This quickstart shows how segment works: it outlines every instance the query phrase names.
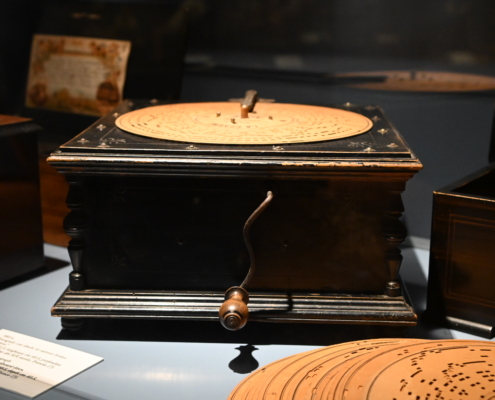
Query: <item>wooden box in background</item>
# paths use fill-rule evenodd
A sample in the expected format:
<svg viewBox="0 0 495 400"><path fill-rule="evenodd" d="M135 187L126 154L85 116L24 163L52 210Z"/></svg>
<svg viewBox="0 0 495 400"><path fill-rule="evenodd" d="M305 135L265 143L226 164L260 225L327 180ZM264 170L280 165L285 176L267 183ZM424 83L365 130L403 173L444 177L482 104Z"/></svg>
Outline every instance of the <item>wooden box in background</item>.
<svg viewBox="0 0 495 400"><path fill-rule="evenodd" d="M40 200L40 193L37 150L37 135L41 128L28 119L8 116L0 115L0 281L5 281L30 272L43 266L44 260Z"/></svg>
<svg viewBox="0 0 495 400"><path fill-rule="evenodd" d="M495 162L487 167L434 193L433 220L430 259L427 318L448 327L489 338L494 337L495 313Z"/></svg>

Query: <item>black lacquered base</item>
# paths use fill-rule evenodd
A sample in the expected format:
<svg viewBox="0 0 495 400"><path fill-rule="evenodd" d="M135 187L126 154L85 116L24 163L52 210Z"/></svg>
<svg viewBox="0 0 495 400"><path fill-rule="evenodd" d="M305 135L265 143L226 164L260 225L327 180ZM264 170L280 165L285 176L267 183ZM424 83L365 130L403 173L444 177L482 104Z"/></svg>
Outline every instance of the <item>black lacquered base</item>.
<svg viewBox="0 0 495 400"><path fill-rule="evenodd" d="M288 294L251 292L249 304L249 320L262 322L305 323L363 324L397 326L414 326L417 322L417 316L403 296L391 297L383 295L323 295L311 293ZM168 291L95 290L72 291L68 288L62 295L52 309L52 315L64 318L130 318L145 319L218 320L218 311L224 300L224 293L216 292Z"/></svg>

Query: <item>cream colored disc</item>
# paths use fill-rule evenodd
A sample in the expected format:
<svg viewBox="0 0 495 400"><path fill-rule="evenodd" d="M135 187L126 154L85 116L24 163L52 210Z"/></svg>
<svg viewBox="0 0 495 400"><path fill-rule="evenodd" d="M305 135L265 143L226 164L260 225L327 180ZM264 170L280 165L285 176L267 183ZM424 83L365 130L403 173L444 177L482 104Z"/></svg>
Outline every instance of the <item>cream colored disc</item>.
<svg viewBox="0 0 495 400"><path fill-rule="evenodd" d="M125 131L139 135L160 139L192 143L215 144L230 144L259 145L326 141L353 136L369 131L373 125L371 120L358 113L325 107L304 105L273 103L256 103L255 112L249 113L249 118L241 118L240 103L219 102L213 103L188 103L163 105L136 110L122 115L116 121L116 126Z"/></svg>
<svg viewBox="0 0 495 400"><path fill-rule="evenodd" d="M312 393L322 379L327 378L330 373L338 371L340 365L360 355L369 353L370 351L384 347L397 345L405 342L409 343L418 342L418 339L376 339L350 342L322 348L298 354L272 363L256 371L243 380L231 393L228 400L280 400L305 399L306 393Z"/></svg>
<svg viewBox="0 0 495 400"><path fill-rule="evenodd" d="M488 341L460 340L434 340L376 352L367 359L362 359L346 371L335 390L336 398L350 400L380 400L389 398L399 400L422 399L442 399L446 400L469 399L495 399L495 343Z"/></svg>

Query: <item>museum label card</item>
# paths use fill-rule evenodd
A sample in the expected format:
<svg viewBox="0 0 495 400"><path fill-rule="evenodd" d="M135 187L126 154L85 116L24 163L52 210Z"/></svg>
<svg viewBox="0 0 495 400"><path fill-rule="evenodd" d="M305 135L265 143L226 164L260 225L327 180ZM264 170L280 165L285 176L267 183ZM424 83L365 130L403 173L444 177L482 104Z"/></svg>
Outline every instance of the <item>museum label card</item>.
<svg viewBox="0 0 495 400"><path fill-rule="evenodd" d="M35 397L93 366L101 362L103 358L92 355L56 344L7 330L1 328L0 333L0 388L31 398Z"/></svg>
<svg viewBox="0 0 495 400"><path fill-rule="evenodd" d="M26 97L26 107L42 108L60 111L98 116L105 115L115 107L122 99L122 95L126 73L127 63L131 47L131 41L113 40L93 38L37 34L33 36Z"/></svg>

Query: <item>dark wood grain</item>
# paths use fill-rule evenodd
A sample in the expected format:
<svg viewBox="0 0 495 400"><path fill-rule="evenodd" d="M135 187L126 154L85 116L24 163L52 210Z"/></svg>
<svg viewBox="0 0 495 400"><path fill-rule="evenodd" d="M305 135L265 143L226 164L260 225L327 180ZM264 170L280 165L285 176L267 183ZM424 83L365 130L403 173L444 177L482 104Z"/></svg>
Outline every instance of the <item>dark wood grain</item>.
<svg viewBox="0 0 495 400"><path fill-rule="evenodd" d="M495 336L495 292L492 285L495 280L495 253L494 249L495 237L495 163L447 187L434 192L434 203L428 293L428 304L427 317L441 324L489 338Z"/></svg>

